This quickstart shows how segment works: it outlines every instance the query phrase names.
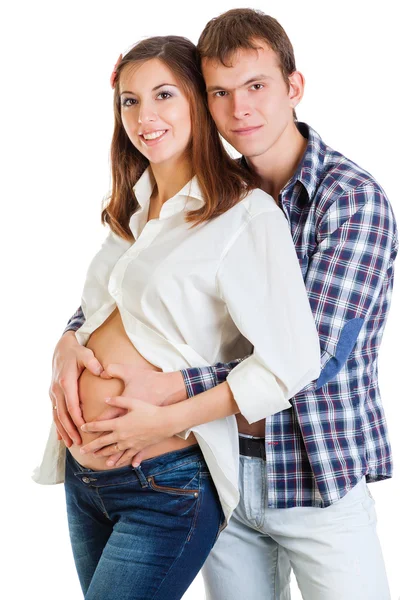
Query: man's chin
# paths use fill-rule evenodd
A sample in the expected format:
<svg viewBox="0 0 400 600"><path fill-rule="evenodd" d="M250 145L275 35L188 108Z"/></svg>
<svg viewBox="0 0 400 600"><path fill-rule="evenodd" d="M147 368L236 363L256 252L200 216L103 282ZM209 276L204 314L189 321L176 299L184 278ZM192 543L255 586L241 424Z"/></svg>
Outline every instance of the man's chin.
<svg viewBox="0 0 400 600"><path fill-rule="evenodd" d="M261 146L260 144L249 144L243 143L241 144L237 144L233 147L241 154L247 158L251 159L262 155L269 149L265 144Z"/></svg>

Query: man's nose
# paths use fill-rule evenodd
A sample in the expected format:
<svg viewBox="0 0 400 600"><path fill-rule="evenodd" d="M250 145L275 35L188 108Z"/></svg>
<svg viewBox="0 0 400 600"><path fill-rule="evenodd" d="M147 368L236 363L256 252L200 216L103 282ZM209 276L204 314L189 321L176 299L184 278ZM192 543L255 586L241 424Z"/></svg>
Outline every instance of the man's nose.
<svg viewBox="0 0 400 600"><path fill-rule="evenodd" d="M240 95L235 95L232 99L232 110L233 116L237 119L243 119L251 114L251 108L247 99Z"/></svg>

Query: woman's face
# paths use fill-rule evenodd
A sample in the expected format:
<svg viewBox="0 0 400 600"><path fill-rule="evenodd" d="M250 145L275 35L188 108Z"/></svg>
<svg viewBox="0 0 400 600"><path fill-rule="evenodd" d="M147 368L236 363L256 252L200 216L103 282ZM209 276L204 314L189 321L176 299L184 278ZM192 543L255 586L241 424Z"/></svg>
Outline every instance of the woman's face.
<svg viewBox="0 0 400 600"><path fill-rule="evenodd" d="M190 106L177 79L167 66L157 59L152 59L143 63L125 67L120 75L120 91L121 115L124 128L132 144L154 165L175 161L181 157L185 151L191 138L191 129Z"/></svg>

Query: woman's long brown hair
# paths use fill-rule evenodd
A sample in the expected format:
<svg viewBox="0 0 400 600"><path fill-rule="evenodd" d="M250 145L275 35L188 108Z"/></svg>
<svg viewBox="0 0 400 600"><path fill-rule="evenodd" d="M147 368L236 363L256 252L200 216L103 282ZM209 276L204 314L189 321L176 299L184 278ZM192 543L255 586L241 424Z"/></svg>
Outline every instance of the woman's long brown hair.
<svg viewBox="0 0 400 600"><path fill-rule="evenodd" d="M200 209L187 212L186 221L198 224L214 218L228 210L244 197L257 183L251 173L229 156L223 145L214 122L207 108L205 84L201 73L199 56L195 45L186 38L177 36L151 37L138 43L129 51L118 65L115 83L114 108L115 123L111 149L112 189L107 206L102 210L102 223L106 222L114 232L128 240L134 239L128 225L130 218L138 206L133 187L149 164L148 160L133 146L124 129L121 118L120 92L119 81L121 72L126 66L157 58L167 66L179 81L190 105L192 136L188 149L188 154L191 161L193 175L196 175L205 203Z"/></svg>

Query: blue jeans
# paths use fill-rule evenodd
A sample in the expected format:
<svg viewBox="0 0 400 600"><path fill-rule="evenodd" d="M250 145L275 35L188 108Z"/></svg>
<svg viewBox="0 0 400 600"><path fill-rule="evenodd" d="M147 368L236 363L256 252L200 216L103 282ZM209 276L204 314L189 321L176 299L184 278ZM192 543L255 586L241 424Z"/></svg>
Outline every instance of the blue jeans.
<svg viewBox="0 0 400 600"><path fill-rule="evenodd" d="M97 471L84 468L67 452L65 486L69 529L76 568L86 600L179 600L198 573L214 544L223 520L223 514L216 490L199 447L196 445L143 461L139 468L129 466L111 470Z"/></svg>

